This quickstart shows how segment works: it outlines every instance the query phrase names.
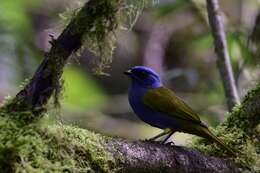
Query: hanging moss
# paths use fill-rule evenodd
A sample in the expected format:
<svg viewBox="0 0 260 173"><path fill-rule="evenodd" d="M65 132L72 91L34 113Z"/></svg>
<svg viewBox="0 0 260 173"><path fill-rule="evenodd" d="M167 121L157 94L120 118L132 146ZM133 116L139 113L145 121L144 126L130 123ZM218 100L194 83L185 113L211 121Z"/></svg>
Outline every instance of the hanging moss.
<svg viewBox="0 0 260 173"><path fill-rule="evenodd" d="M84 35L82 41L83 41L83 45L77 54L80 54L81 50L87 49L93 52L96 56L94 62L94 66L93 71L97 74L105 74L104 69L108 68L112 61L112 58L115 47L116 41L116 35L119 30L125 30L131 29L137 20L137 19L145 7L155 4L159 0L100 0L98 1L94 1L95 5L91 2L92 9L87 11L86 13L79 13L82 8L87 8L89 1L84 7L82 1L79 2L75 10L71 9L67 9L66 12L60 15L66 24L74 18L77 17L77 24L78 24L76 32L82 33L83 29ZM96 21L91 25L87 25L93 20Z"/></svg>

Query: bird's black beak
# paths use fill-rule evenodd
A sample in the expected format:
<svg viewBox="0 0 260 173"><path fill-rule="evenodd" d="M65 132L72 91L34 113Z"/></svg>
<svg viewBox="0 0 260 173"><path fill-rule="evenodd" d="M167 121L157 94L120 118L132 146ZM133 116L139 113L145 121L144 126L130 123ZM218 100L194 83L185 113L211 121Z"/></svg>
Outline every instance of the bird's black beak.
<svg viewBox="0 0 260 173"><path fill-rule="evenodd" d="M125 75L130 76L132 74L131 70L128 70L124 72Z"/></svg>

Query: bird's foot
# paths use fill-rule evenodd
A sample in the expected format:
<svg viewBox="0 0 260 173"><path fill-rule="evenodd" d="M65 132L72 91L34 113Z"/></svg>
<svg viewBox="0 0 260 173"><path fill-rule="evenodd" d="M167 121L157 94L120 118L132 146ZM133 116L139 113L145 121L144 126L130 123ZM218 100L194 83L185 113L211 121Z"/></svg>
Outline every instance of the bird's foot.
<svg viewBox="0 0 260 173"><path fill-rule="evenodd" d="M159 142L164 145L168 145L172 146L175 145L174 142L170 141L171 142L167 142L164 140Z"/></svg>
<svg viewBox="0 0 260 173"><path fill-rule="evenodd" d="M170 146L175 146L175 143L171 141L166 143L165 144L165 145Z"/></svg>
<svg viewBox="0 0 260 173"><path fill-rule="evenodd" d="M152 139L145 139L143 141L145 142L156 143L159 144L157 143L161 143L161 141L157 141Z"/></svg>
<svg viewBox="0 0 260 173"><path fill-rule="evenodd" d="M145 139L141 141L152 143L165 145L170 146L174 146L175 144L175 143L171 141L166 143L165 141L158 141L150 139Z"/></svg>

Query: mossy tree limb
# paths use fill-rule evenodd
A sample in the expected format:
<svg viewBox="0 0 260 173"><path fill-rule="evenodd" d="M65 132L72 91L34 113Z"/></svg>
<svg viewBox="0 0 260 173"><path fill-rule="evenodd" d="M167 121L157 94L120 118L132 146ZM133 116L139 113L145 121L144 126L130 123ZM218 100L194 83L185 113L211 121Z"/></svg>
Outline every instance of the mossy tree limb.
<svg viewBox="0 0 260 173"><path fill-rule="evenodd" d="M116 21L117 14L119 10L120 6L120 0L103 0L99 1L93 0L89 0L77 13L71 20L70 22L57 39L52 38L51 42L50 42L52 46L49 52L45 54L44 58L34 75L25 88L16 95L15 99L10 106L13 109L10 111L25 111L32 110L35 116L40 115L42 111L44 106L52 95L54 95L54 100L57 105L58 103L58 96L60 92L62 83L60 78L62 74L65 65L69 57L72 53L76 51L82 46L84 37L88 37L89 35L93 34L99 37L99 41L102 42L105 34L112 32L118 27ZM99 25L101 29L94 33L90 32Z"/></svg>
<svg viewBox="0 0 260 173"><path fill-rule="evenodd" d="M239 150L238 157L234 159L225 154L223 149L222 149L206 140L197 147L200 151L194 149L178 146L162 145L154 142L136 141L132 142L128 140L114 137L110 137L98 134L72 126L45 123L46 116L41 121L37 121L28 125L22 124L9 116L10 111L6 110L5 105L0 108L0 140L3 141L0 145L0 169L4 172L44 172L105 172L123 172L134 172L173 173L177 172L188 173L198 172L227 173L245 172L244 161L249 161L248 167L256 172L260 170L259 165L259 139L260 87L259 83L257 87L249 92L240 106L236 107L229 115L229 116L217 129L218 137L225 141L229 146ZM204 143L207 143L207 147L203 148ZM247 148L250 143L251 149Z"/></svg>
<svg viewBox="0 0 260 173"><path fill-rule="evenodd" d="M19 172L74 172L107 173L113 173L120 172L125 173L130 172L137 173L135 172L155 173L196 172L229 173L238 172L238 168L231 161L215 157L210 157L202 154L194 149L190 149L182 147L161 145L156 143L145 142L139 141L135 142L131 142L124 139L113 138L90 132L90 131L70 126L39 123L33 123L27 126L20 126L12 119L0 116L0 139L3 141L0 146L0 168L2 173ZM4 113L1 110L0 114Z"/></svg>

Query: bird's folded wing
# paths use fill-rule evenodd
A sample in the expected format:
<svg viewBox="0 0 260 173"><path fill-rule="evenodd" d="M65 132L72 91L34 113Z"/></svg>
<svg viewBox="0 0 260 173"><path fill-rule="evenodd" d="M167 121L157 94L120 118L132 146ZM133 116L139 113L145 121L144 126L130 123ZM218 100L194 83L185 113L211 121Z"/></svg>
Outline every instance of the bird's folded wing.
<svg viewBox="0 0 260 173"><path fill-rule="evenodd" d="M151 89L146 92L143 98L143 101L145 105L156 111L162 112L172 117L190 121L201 124L201 122L199 116L183 101L171 91L171 90L164 87L158 87L160 88Z"/></svg>

